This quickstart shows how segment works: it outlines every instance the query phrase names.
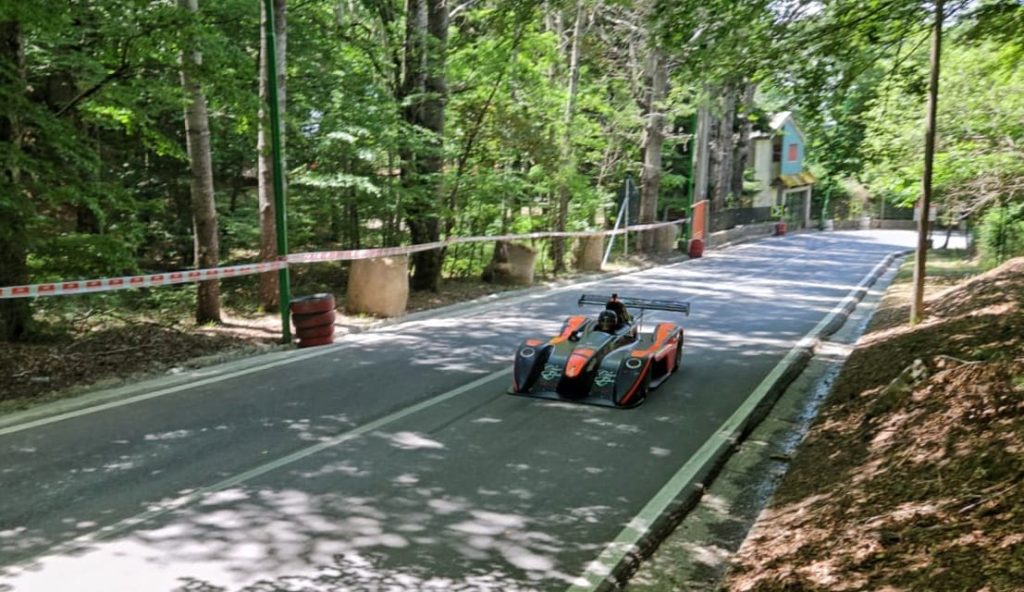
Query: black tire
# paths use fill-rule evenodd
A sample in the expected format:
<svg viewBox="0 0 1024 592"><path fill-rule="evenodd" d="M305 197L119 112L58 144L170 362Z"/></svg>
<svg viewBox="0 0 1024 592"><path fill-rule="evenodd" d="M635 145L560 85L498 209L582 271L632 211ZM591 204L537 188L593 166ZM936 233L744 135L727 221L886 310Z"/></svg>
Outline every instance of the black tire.
<svg viewBox="0 0 1024 592"><path fill-rule="evenodd" d="M681 340L676 348L675 355L675 363L672 371L673 373L678 371L681 365L683 344Z"/></svg>

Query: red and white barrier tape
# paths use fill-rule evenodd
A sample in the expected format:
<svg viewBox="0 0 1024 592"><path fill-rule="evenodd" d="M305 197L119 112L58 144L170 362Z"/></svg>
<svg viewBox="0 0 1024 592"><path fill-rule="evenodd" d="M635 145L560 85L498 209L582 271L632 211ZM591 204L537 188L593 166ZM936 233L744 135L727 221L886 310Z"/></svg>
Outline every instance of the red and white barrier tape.
<svg viewBox="0 0 1024 592"><path fill-rule="evenodd" d="M134 288L153 287L243 276L279 270L293 263L306 263L326 261L354 260L403 255L446 247L456 244L560 237L565 238L620 235L627 232L648 230L685 223L686 219L677 221L639 225L611 231L561 232L544 232L486 237L460 237L424 244L396 247L300 253L291 254L277 261L255 263L215 268L169 272L147 275L67 281L7 287L0 287L0 299L8 299L92 293Z"/></svg>
<svg viewBox="0 0 1024 592"><path fill-rule="evenodd" d="M0 299L79 294L111 291L123 289L153 287L243 276L278 270L287 266L286 261L274 261L215 268L170 272L138 276L127 276L123 277L68 281L8 287L0 287Z"/></svg>
<svg viewBox="0 0 1024 592"><path fill-rule="evenodd" d="M287 258L289 263L306 263L326 261L354 260L396 256L442 248L458 244L481 242L490 242L560 237L569 238L622 235L628 232L648 230L686 223L685 219L675 221L637 225L622 229L607 231L541 232L481 237L458 237L436 242L419 244L410 246L301 253L290 254Z"/></svg>

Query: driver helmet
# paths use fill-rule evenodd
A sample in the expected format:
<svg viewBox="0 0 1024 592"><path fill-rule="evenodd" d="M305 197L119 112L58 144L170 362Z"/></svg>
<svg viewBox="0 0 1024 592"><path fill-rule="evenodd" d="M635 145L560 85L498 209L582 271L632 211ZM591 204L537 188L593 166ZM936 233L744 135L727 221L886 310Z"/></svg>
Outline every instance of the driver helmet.
<svg viewBox="0 0 1024 592"><path fill-rule="evenodd" d="M616 313L610 310L605 310L600 313L598 317L598 328L599 330L608 332L613 331L618 323L618 319Z"/></svg>

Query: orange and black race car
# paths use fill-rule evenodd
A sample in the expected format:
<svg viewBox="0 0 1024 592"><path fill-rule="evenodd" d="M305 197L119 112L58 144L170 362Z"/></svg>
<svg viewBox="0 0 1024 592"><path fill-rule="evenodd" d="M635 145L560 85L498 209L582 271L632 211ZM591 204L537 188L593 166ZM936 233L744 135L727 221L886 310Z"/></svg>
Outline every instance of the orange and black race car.
<svg viewBox="0 0 1024 592"><path fill-rule="evenodd" d="M648 310L677 312L688 315L690 307L686 302L583 294L578 305L605 305L605 309L595 318L579 315L570 317L564 324L560 333L551 339L526 339L519 347L515 355L511 394L623 408L635 407L644 401L649 391L660 385L678 369L681 361L684 333L683 328L673 323L665 322L657 323L651 333L642 332L643 313ZM641 310L639 317L635 319L628 314L628 308Z"/></svg>

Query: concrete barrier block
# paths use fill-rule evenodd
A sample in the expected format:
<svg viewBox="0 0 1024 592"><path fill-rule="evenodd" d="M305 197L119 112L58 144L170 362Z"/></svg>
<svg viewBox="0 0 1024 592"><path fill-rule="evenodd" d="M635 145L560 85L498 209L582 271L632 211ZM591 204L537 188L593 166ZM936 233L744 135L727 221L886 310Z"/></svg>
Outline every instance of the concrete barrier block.
<svg viewBox="0 0 1024 592"><path fill-rule="evenodd" d="M369 314L382 317L393 317L403 315L407 307L409 292L409 256L400 256L358 260L352 261L347 283L346 310L354 314Z"/></svg>
<svg viewBox="0 0 1024 592"><path fill-rule="evenodd" d="M576 269L583 271L600 271L602 266L604 241L604 237L600 236L594 236L592 237L581 237L577 245L576 254Z"/></svg>

